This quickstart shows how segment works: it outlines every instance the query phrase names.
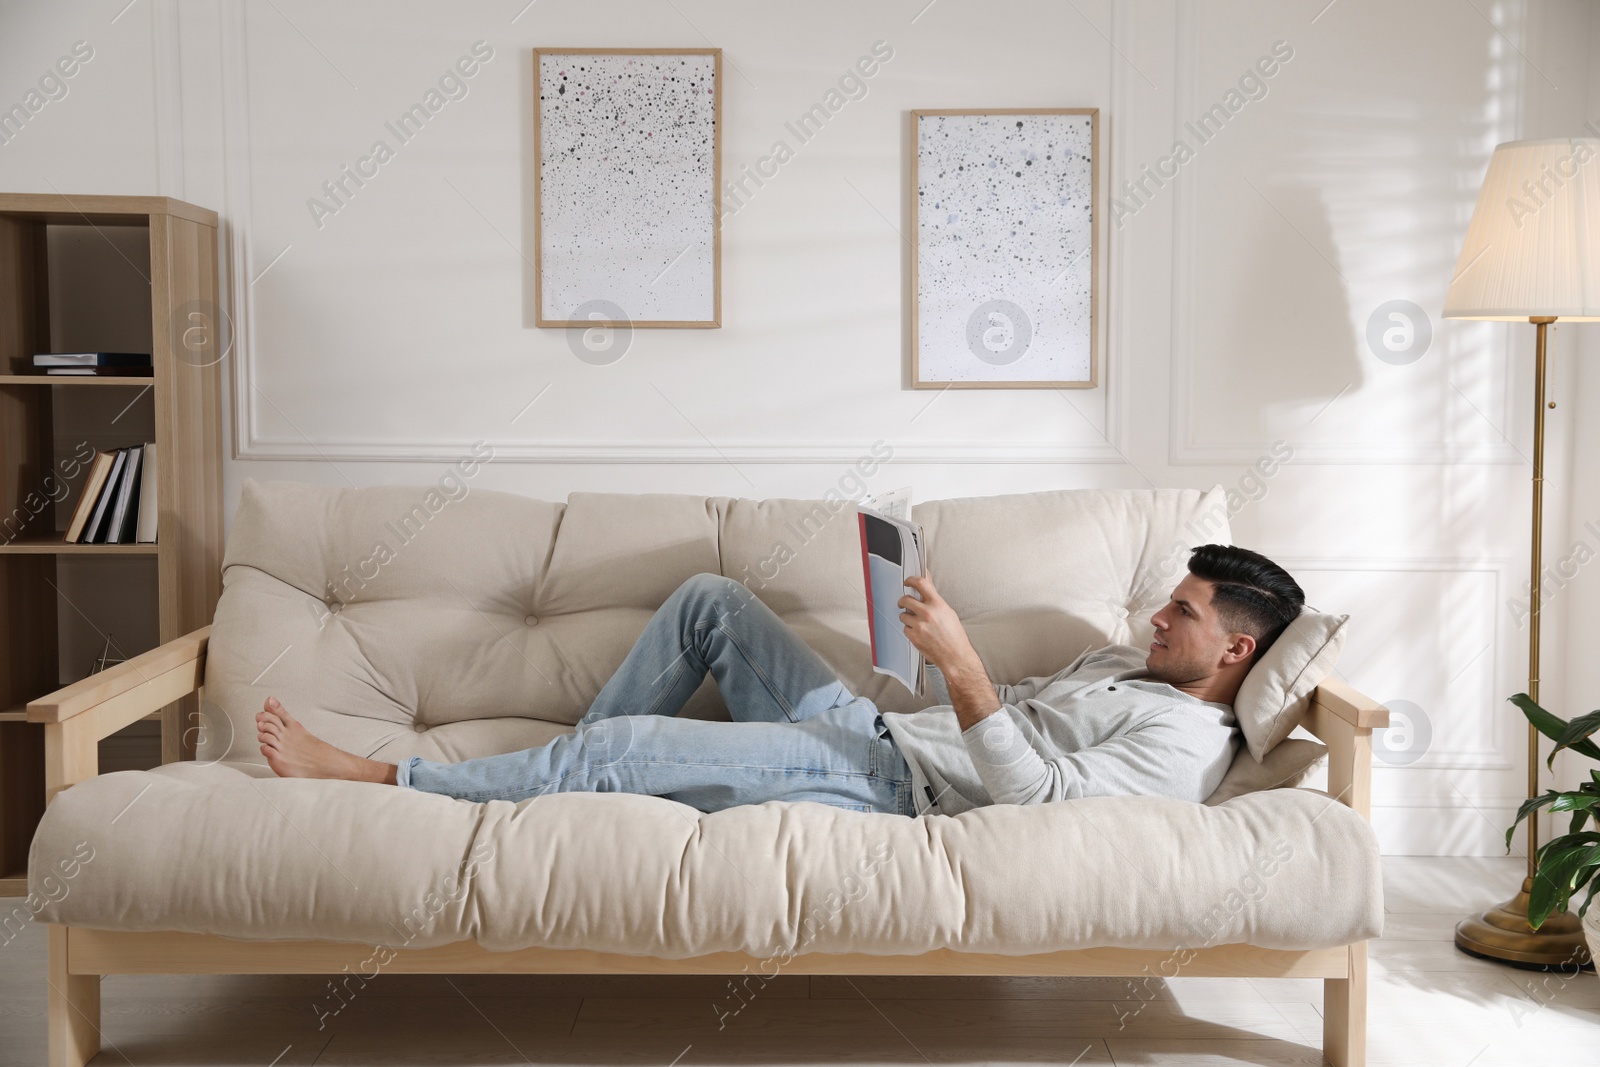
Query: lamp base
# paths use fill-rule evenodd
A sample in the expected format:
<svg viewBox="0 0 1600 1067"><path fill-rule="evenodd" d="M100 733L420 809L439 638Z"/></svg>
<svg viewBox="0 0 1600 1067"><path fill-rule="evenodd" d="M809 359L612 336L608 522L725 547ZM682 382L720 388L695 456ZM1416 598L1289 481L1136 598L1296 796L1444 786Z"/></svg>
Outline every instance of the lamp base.
<svg viewBox="0 0 1600 1067"><path fill-rule="evenodd" d="M1510 900L1462 920L1456 927L1454 940L1458 949L1470 955L1536 970L1593 969L1594 964L1587 947L1579 918L1567 911L1552 913L1537 931L1530 926L1528 916L1532 878L1525 878L1520 892Z"/></svg>

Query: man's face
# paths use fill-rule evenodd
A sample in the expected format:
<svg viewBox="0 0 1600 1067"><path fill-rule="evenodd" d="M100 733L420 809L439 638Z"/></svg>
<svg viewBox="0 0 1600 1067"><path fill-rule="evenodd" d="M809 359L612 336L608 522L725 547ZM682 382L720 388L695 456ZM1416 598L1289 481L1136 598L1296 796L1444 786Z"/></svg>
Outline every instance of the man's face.
<svg viewBox="0 0 1600 1067"><path fill-rule="evenodd" d="M1221 667L1224 654L1234 642L1234 637L1222 625L1212 606L1213 583L1190 574L1184 577L1172 592L1169 602L1151 617L1155 632L1146 664L1153 678L1174 686L1186 684L1209 677Z"/></svg>

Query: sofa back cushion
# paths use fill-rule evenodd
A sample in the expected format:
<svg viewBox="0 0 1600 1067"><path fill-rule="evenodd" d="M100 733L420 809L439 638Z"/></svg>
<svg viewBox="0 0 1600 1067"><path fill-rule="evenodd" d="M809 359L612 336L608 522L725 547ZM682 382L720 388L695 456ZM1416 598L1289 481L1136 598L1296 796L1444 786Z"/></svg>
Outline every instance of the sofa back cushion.
<svg viewBox="0 0 1600 1067"><path fill-rule="evenodd" d="M1228 771L1213 793L1202 802L1212 807L1245 794L1271 789L1297 787L1328 754L1329 748L1319 741L1309 738L1287 738L1276 744L1265 755L1263 760L1257 761L1244 744L1239 745Z"/></svg>
<svg viewBox="0 0 1600 1067"><path fill-rule="evenodd" d="M699 572L720 573L742 581L823 656L853 690L896 712L927 705L871 669L856 524L849 500L759 500L667 494L572 494L564 505L478 488L448 494L433 485L352 489L247 480L231 528L208 660L199 759L261 762L252 720L267 695L275 695L311 729L346 750L391 761L411 755L454 761L540 744L576 722L625 655L653 612L682 581ZM1148 644L1151 613L1164 603L1193 545L1230 539L1222 489L1198 490L1077 490L933 501L916 506L914 516L927 528L931 573L998 681L1054 673L1085 649L1111 643ZM684 713L704 717L726 717L710 679Z"/></svg>

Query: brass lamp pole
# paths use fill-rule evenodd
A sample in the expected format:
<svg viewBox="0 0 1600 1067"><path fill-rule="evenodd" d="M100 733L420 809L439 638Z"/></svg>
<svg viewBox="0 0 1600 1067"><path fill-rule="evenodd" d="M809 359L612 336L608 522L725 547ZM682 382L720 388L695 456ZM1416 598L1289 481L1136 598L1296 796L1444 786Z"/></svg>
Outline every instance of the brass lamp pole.
<svg viewBox="0 0 1600 1067"><path fill-rule="evenodd" d="M1600 139L1573 139L1511 142L1497 146L1486 174L1446 301L1444 317L1531 322L1536 330L1528 687L1529 699L1539 700L1543 487L1546 400L1547 332L1555 321L1592 321L1600 317L1600 217L1591 217L1583 200L1600 192ZM1527 872L1520 892L1512 899L1461 920L1455 931L1455 945L1468 954L1533 968L1565 968L1590 962L1579 919L1565 910L1552 913L1536 931L1528 921L1529 901L1536 869L1538 815L1528 818ZM1539 796L1538 731L1528 724L1528 798Z"/></svg>
<svg viewBox="0 0 1600 1067"><path fill-rule="evenodd" d="M1469 954L1537 968L1568 968L1588 962L1588 951L1578 917L1565 909L1551 914L1536 932L1530 925L1528 915L1539 841L1537 815L1527 819L1527 870L1521 889L1512 899L1461 920L1455 930L1456 947ZM1554 317L1536 315L1528 320L1536 326L1534 450L1532 460L1532 529L1528 698L1538 703L1539 697L1544 425L1547 352L1546 333ZM1528 797L1538 796L1538 731L1529 723Z"/></svg>

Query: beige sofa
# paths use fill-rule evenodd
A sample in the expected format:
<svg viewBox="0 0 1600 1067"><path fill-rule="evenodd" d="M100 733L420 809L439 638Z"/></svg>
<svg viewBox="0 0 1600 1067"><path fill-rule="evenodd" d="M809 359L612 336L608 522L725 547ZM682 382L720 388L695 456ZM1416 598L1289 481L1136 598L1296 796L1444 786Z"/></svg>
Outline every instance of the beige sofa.
<svg viewBox="0 0 1600 1067"><path fill-rule="evenodd" d="M363 783L276 779L254 744L253 716L270 693L333 744L378 759L463 759L541 744L575 723L659 604L688 576L707 571L743 579L850 682L889 711L920 706L897 684L870 672L855 523L847 501L755 500L664 495L574 494L565 505L472 488L459 479L442 486L348 489L247 481L226 550L223 593L213 625L28 705L30 719L46 723L50 804L33 842L30 867L49 927L51 1064L81 1065L98 1050L99 975L133 973L710 973L1299 976L1325 979L1324 1052L1335 1065L1364 1062L1366 940L1382 931L1378 845L1368 822L1372 729L1388 723L1384 709L1335 680L1317 686L1301 724L1328 746L1328 790L1296 788L1310 741L1288 741L1259 764L1244 747L1218 794L1204 805L1157 797L1106 797L911 819L804 803L771 803L706 814L659 797L565 794L485 805ZM1182 572L1187 546L1229 539L1223 490L1055 492L928 502L915 510L928 532L933 573L997 681L1055 672L1086 646L1149 642L1150 619ZM96 775L96 739L200 690L196 758L138 772ZM726 716L709 679L685 714Z"/></svg>

